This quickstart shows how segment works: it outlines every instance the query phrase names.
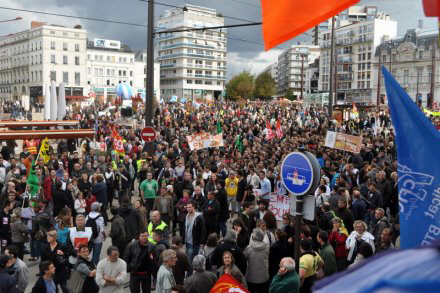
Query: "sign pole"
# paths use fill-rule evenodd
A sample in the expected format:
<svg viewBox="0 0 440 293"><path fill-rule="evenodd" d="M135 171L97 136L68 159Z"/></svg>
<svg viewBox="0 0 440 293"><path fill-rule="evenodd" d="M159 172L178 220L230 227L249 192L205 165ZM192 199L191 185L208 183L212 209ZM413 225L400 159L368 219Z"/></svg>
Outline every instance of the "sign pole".
<svg viewBox="0 0 440 293"><path fill-rule="evenodd" d="M295 267L296 271L299 275L300 250L300 243L301 239L300 238L301 224L303 216L303 202L304 204L303 196L297 196L296 205L295 227L295 238L294 247Z"/></svg>

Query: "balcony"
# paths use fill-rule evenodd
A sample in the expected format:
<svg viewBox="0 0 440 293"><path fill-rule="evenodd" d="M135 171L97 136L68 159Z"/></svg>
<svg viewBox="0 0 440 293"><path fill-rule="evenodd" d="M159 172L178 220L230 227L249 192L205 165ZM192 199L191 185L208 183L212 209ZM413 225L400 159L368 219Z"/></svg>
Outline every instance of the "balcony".
<svg viewBox="0 0 440 293"><path fill-rule="evenodd" d="M169 49L181 47L188 47L199 48L210 49L214 50L217 49L213 46L196 44L192 43L188 43L180 42L182 43L177 43L169 45L161 46L160 45L159 50L165 49Z"/></svg>
<svg viewBox="0 0 440 293"><path fill-rule="evenodd" d="M191 38L200 39L204 39L218 41L226 42L228 40L227 39L222 37L218 37L200 34L190 33L185 32L181 33L174 33L167 35L160 35L154 39L158 41L170 39L186 37Z"/></svg>
<svg viewBox="0 0 440 293"><path fill-rule="evenodd" d="M167 79L186 78L194 78L207 79L211 79L226 80L226 76L209 75L203 74L171 74L169 75L161 75L160 78L163 79Z"/></svg>

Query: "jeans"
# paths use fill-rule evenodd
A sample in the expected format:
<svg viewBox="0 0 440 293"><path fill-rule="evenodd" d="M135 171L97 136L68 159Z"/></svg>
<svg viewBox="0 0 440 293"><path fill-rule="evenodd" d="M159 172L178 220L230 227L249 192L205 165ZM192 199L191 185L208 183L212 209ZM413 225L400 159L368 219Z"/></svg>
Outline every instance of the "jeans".
<svg viewBox="0 0 440 293"><path fill-rule="evenodd" d="M150 293L151 291L151 278L150 274L143 275L139 275L132 273L130 275L130 292L135 293L140 293L142 287L142 292L145 293Z"/></svg>
<svg viewBox="0 0 440 293"><path fill-rule="evenodd" d="M185 244L186 248L186 252L188 256L190 263L192 266L192 262L195 256L198 255L200 248L200 246L199 245L195 245L187 243ZM188 278L191 274L192 276L192 268L188 273Z"/></svg>
<svg viewBox="0 0 440 293"><path fill-rule="evenodd" d="M43 240L35 240L35 253L36 257L40 257L42 253L42 250L44 246L47 241Z"/></svg>
<svg viewBox="0 0 440 293"><path fill-rule="evenodd" d="M100 243L95 243L94 245L92 258L92 262L96 265L97 265L100 259L100 255L103 244L102 242Z"/></svg>
<svg viewBox="0 0 440 293"><path fill-rule="evenodd" d="M225 237L227 230L226 221L220 221L219 224L219 226L222 237Z"/></svg>

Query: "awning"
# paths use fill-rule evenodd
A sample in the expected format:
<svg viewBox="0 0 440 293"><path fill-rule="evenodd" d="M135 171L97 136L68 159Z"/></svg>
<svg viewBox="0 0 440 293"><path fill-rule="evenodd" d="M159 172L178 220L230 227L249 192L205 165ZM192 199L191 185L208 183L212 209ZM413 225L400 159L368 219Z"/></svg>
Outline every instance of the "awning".
<svg viewBox="0 0 440 293"><path fill-rule="evenodd" d="M66 99L89 99L89 97L87 96L66 96Z"/></svg>
<svg viewBox="0 0 440 293"><path fill-rule="evenodd" d="M8 120L4 121L0 121L0 128L9 128L30 127L42 127L61 126L77 126L79 125L79 121L75 120L71 120L51 121L19 121Z"/></svg>
<svg viewBox="0 0 440 293"><path fill-rule="evenodd" d="M43 139L47 137L49 139L56 139L79 138L86 138L84 137L93 138L95 135L95 130L91 129L82 129L78 130L31 130L33 131L27 130L14 130L0 131L0 140L14 140L37 139Z"/></svg>

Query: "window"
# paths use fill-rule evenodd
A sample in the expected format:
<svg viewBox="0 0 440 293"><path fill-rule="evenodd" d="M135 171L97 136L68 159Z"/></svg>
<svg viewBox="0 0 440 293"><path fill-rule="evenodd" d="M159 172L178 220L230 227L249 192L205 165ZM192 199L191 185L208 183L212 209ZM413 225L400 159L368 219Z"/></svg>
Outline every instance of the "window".
<svg viewBox="0 0 440 293"><path fill-rule="evenodd" d="M79 52L80 48L80 45L79 44L75 44L75 51L78 52Z"/></svg>
<svg viewBox="0 0 440 293"><path fill-rule="evenodd" d="M123 70L123 76L126 76L126 70Z"/></svg>
<svg viewBox="0 0 440 293"><path fill-rule="evenodd" d="M191 80L186 80L187 85L188 84L192 84L194 82Z"/></svg>
<svg viewBox="0 0 440 293"><path fill-rule="evenodd" d="M54 71L50 71L50 76L51 82L52 80L56 82L56 72Z"/></svg>
<svg viewBox="0 0 440 293"><path fill-rule="evenodd" d="M63 83L68 84L68 72L63 72Z"/></svg>
<svg viewBox="0 0 440 293"><path fill-rule="evenodd" d="M110 62L111 60L111 56L107 56L107 62Z"/></svg>
<svg viewBox="0 0 440 293"><path fill-rule="evenodd" d="M212 81L205 81L205 85L212 85Z"/></svg>
<svg viewBox="0 0 440 293"><path fill-rule="evenodd" d="M63 43L63 51L67 51L68 49L68 47L67 43Z"/></svg>
<svg viewBox="0 0 440 293"><path fill-rule="evenodd" d="M40 62L38 63L42 64L43 62L42 63L43 59L42 54L40 54L40 59L39 60Z"/></svg>
<svg viewBox="0 0 440 293"><path fill-rule="evenodd" d="M107 76L109 76L111 71L108 67L106 71Z"/></svg>
<svg viewBox="0 0 440 293"><path fill-rule="evenodd" d="M386 55L383 55L382 57L382 61L385 62L387 61Z"/></svg>
<svg viewBox="0 0 440 293"><path fill-rule="evenodd" d="M118 70L118 76L121 76L122 75L122 71L120 70Z"/></svg>
<svg viewBox="0 0 440 293"><path fill-rule="evenodd" d="M419 59L423 59L423 51L419 51Z"/></svg>
<svg viewBox="0 0 440 293"><path fill-rule="evenodd" d="M80 72L75 72L75 85L80 85Z"/></svg>
<svg viewBox="0 0 440 293"><path fill-rule="evenodd" d="M195 80L195 84L202 84L202 80Z"/></svg>
<svg viewBox="0 0 440 293"><path fill-rule="evenodd" d="M54 64L55 64L55 56L53 53L51 56L51 63Z"/></svg>
<svg viewBox="0 0 440 293"><path fill-rule="evenodd" d="M68 63L68 56L63 56L63 64L67 65Z"/></svg>
<svg viewBox="0 0 440 293"><path fill-rule="evenodd" d="M55 42L50 42L51 46L51 49L54 50L55 50ZM32 43L32 47L33 49L33 45Z"/></svg>
<svg viewBox="0 0 440 293"><path fill-rule="evenodd" d="M109 86L110 84L110 80L108 78L107 81L106 85Z"/></svg>
<svg viewBox="0 0 440 293"><path fill-rule="evenodd" d="M131 69L130 71L130 77L134 76L133 75L133 71Z"/></svg>
<svg viewBox="0 0 440 293"><path fill-rule="evenodd" d="M80 60L79 56L76 56L75 59L75 65L80 65Z"/></svg>
<svg viewBox="0 0 440 293"><path fill-rule="evenodd" d="M94 68L94 74L96 77L99 73L99 72L98 68Z"/></svg>
<svg viewBox="0 0 440 293"><path fill-rule="evenodd" d="M409 71L407 68L405 71L404 69L403 76L403 83L406 84L409 82Z"/></svg>
<svg viewBox="0 0 440 293"><path fill-rule="evenodd" d="M89 60L91 60L91 55L89 53L87 56L88 61Z"/></svg>
<svg viewBox="0 0 440 293"><path fill-rule="evenodd" d="M90 75L91 73L91 69L89 66L87 69L87 74Z"/></svg>

